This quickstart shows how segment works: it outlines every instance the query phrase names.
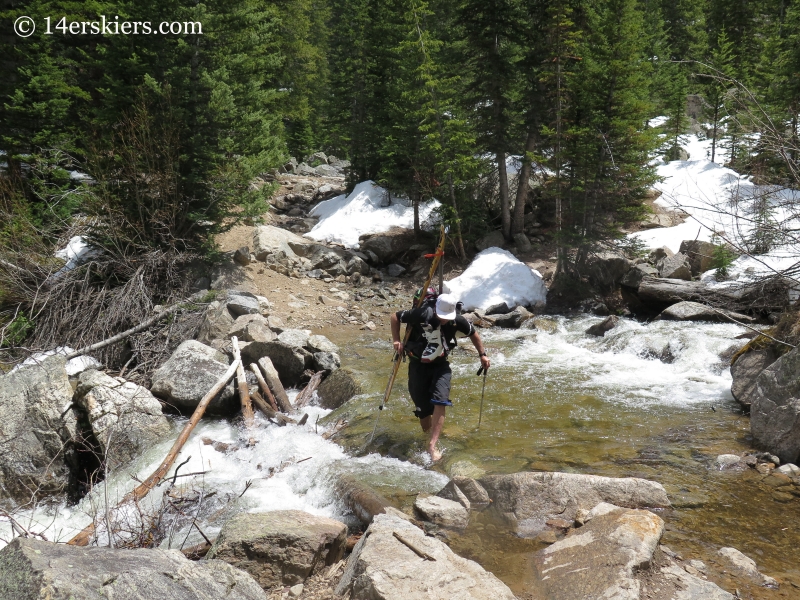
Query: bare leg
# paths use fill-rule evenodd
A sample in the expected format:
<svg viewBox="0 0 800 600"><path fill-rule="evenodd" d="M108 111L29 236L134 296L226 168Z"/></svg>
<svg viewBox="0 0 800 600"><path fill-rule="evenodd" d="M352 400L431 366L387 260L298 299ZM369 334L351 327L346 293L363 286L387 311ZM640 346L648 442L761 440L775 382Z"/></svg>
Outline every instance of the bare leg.
<svg viewBox="0 0 800 600"><path fill-rule="evenodd" d="M436 447L440 435L443 428L445 417L445 406L439 405L434 405L434 412L431 418L430 437L428 451L433 461L439 460L442 456L441 452Z"/></svg>
<svg viewBox="0 0 800 600"><path fill-rule="evenodd" d="M432 420L431 416L428 416L421 419L420 420L420 424L422 429L425 433L429 432L431 428Z"/></svg>

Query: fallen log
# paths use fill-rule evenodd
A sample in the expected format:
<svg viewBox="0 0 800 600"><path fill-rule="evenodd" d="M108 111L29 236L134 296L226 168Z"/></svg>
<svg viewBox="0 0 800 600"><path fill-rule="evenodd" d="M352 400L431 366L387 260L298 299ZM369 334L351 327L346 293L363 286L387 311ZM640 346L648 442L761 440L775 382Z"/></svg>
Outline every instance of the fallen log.
<svg viewBox="0 0 800 600"><path fill-rule="evenodd" d="M130 492L126 494L116 508L131 502L137 502L144 498L166 475L176 459L180 451L204 413L209 404L233 377L240 365L240 361L234 360L225 373L201 400L190 419L186 424L170 450L160 465L153 473ZM93 522L67 542L71 545L82 546L88 545L96 528Z"/></svg>
<svg viewBox="0 0 800 600"><path fill-rule="evenodd" d="M275 398L260 371L258 367L255 363L251 363L249 367L256 377L261 390L267 398L274 411L278 411L278 407Z"/></svg>
<svg viewBox="0 0 800 600"><path fill-rule="evenodd" d="M279 412L274 410L266 403L258 392L255 389L251 394L251 399L257 408L268 418L275 420L281 426L291 423L294 425L295 421Z"/></svg>
<svg viewBox="0 0 800 600"><path fill-rule="evenodd" d="M309 382L296 398L294 406L295 410L305 407L310 401L314 393L319 386L322 380L323 372L321 371L314 374L311 378Z"/></svg>
<svg viewBox="0 0 800 600"><path fill-rule="evenodd" d="M251 428L254 423L254 414L247 383L244 369L242 363L240 350L237 337L232 335L231 339L234 357L234 361L239 364L236 371L237 385L238 392L242 408L242 412L246 427Z"/></svg>
<svg viewBox="0 0 800 600"><path fill-rule="evenodd" d="M257 363L263 374L264 378L273 394L276 400L277 405L282 412L288 413L292 412L292 407L282 383L279 378L276 370L269 357L261 357Z"/></svg>
<svg viewBox="0 0 800 600"><path fill-rule="evenodd" d="M758 282L712 289L704 282L662 278L644 277L641 282L637 292L637 297L644 305L662 310L668 306L683 301L698 302L719 308L743 312L750 312L754 310L781 310L789 304L788 288L786 282L777 277Z"/></svg>

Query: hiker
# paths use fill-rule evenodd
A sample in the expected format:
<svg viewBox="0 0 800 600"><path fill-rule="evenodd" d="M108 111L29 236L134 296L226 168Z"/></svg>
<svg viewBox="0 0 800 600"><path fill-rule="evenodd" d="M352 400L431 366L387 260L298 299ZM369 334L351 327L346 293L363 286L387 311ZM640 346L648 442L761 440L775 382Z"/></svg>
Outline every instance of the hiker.
<svg viewBox="0 0 800 600"><path fill-rule="evenodd" d="M408 381L410 395L416 407L414 412L424 432L430 432L428 451L434 463L442 457L436 446L443 427L446 407L452 405L450 399L451 369L446 355L456 346L455 333L460 332L469 337L479 354L482 367L488 371L490 362L480 337L471 323L457 312L457 300L452 294L444 294L436 297L435 290L429 288L426 294L429 298L419 308L399 311L391 316L391 329L394 348L399 357L405 351L409 358ZM400 323L406 323L412 327L408 344L404 347L400 335Z"/></svg>

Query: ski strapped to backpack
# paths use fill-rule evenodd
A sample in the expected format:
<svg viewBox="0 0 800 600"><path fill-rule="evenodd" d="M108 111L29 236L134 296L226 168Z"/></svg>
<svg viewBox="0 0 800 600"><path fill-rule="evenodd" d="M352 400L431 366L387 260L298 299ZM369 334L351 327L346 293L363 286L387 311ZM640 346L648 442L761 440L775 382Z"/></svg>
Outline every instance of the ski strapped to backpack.
<svg viewBox="0 0 800 600"><path fill-rule="evenodd" d="M426 280L420 290L428 290L443 256L447 231L446 227L442 225L440 231L440 238L439 243L434 253L425 255L426 258L432 258L431 266ZM403 357L395 351L393 357L393 368L383 397L381 402L373 431L367 443L368 446L373 440L378 423L380 415L390 395ZM415 297L414 308L419 308L425 300L425 295L420 293L418 298ZM411 327L406 326L403 342L403 346L407 343L411 334Z"/></svg>

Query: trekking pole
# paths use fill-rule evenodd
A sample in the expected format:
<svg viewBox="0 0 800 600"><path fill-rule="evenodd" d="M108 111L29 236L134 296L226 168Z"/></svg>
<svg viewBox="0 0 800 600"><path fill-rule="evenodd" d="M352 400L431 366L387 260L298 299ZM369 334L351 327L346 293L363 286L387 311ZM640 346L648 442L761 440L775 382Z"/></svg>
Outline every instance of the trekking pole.
<svg viewBox="0 0 800 600"><path fill-rule="evenodd" d="M370 445L374 438L377 428L380 416L391 393L394 382L398 373L402 357L395 351L393 355L393 368L382 399L379 410L372 433L364 448ZM429 287L444 254L444 248L448 229L442 224L440 231L440 241L434 254L426 254L424 258L433 258L432 263L426 281L422 288L424 291ZM411 334L411 327L406 327L403 342L404 348ZM415 303L414 308L419 308L424 300L425 295L423 292Z"/></svg>
<svg viewBox="0 0 800 600"><path fill-rule="evenodd" d="M480 428L482 417L482 411L485 392L486 378L488 370L481 366L478 371L477 374L479 377L482 373L483 375L482 392L481 396L479 418L478 429Z"/></svg>

